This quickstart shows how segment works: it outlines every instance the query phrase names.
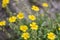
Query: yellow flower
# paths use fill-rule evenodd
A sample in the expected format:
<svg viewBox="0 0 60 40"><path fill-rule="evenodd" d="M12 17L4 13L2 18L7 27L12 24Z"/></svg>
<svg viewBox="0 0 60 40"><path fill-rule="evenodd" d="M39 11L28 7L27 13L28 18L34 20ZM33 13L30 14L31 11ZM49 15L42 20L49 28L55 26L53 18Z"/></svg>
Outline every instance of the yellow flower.
<svg viewBox="0 0 60 40"><path fill-rule="evenodd" d="M37 30L38 28L38 24L37 26L36 22L32 22L30 25L31 29L33 30Z"/></svg>
<svg viewBox="0 0 60 40"><path fill-rule="evenodd" d="M15 16L11 16L8 20L10 21L8 22L15 22L16 21L16 17Z"/></svg>
<svg viewBox="0 0 60 40"><path fill-rule="evenodd" d="M42 6L44 7L48 7L48 4L47 3L43 3Z"/></svg>
<svg viewBox="0 0 60 40"><path fill-rule="evenodd" d="M21 12L19 12L17 16L19 19L23 19L24 18L24 14Z"/></svg>
<svg viewBox="0 0 60 40"><path fill-rule="evenodd" d="M26 32L28 29L29 28L25 25L21 25L20 28L21 31Z"/></svg>
<svg viewBox="0 0 60 40"><path fill-rule="evenodd" d="M29 38L30 38L30 36L28 32L24 33L20 36L22 37L26 40Z"/></svg>
<svg viewBox="0 0 60 40"><path fill-rule="evenodd" d="M10 0L2 0L2 6L4 9L7 5L7 3L8 5Z"/></svg>
<svg viewBox="0 0 60 40"><path fill-rule="evenodd" d="M53 33L51 32L47 34L47 38L51 40L54 40L56 37L57 36Z"/></svg>
<svg viewBox="0 0 60 40"><path fill-rule="evenodd" d="M0 21L0 26L5 26L6 25L6 21Z"/></svg>
<svg viewBox="0 0 60 40"><path fill-rule="evenodd" d="M60 30L60 27L57 29Z"/></svg>
<svg viewBox="0 0 60 40"><path fill-rule="evenodd" d="M34 15L29 15L28 18L33 21L37 19L36 18Z"/></svg>
<svg viewBox="0 0 60 40"><path fill-rule="evenodd" d="M34 4L31 9L35 11L39 11L39 7L35 6Z"/></svg>

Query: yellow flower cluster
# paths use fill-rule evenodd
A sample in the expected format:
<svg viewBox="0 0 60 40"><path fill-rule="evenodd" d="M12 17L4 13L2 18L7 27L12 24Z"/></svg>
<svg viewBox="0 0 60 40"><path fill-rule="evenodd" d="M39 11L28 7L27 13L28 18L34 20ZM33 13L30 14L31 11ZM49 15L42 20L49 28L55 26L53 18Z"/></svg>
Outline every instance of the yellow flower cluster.
<svg viewBox="0 0 60 40"><path fill-rule="evenodd" d="M5 26L6 25L6 21L0 21L0 26Z"/></svg>
<svg viewBox="0 0 60 40"><path fill-rule="evenodd" d="M20 12L16 15L18 16L12 16L8 18L8 21L11 23L16 21L16 19L23 19L24 17L24 13ZM28 18L33 21L37 19L36 18L35 15L28 15Z"/></svg>
<svg viewBox="0 0 60 40"><path fill-rule="evenodd" d="M17 18L19 19L23 19L24 18L24 14L21 12L20 11L17 15L17 17L16 16L12 16L8 18L9 22L11 22L11 23L16 21Z"/></svg>
<svg viewBox="0 0 60 40"><path fill-rule="evenodd" d="M17 18L22 19L24 18L24 14L21 12L20 11L17 15Z"/></svg>
<svg viewBox="0 0 60 40"><path fill-rule="evenodd" d="M4 9L7 5L7 3L8 5L10 0L2 0L2 6Z"/></svg>
<svg viewBox="0 0 60 40"><path fill-rule="evenodd" d="M11 16L9 19L9 23L10 21L11 23L16 21L16 17L15 16Z"/></svg>
<svg viewBox="0 0 60 40"><path fill-rule="evenodd" d="M56 37L57 36L53 33L51 32L47 34L47 38L51 40L54 40Z"/></svg>
<svg viewBox="0 0 60 40"><path fill-rule="evenodd" d="M22 37L26 40L29 38L30 38L30 36L28 32L24 32L26 33L23 33L21 37Z"/></svg>
<svg viewBox="0 0 60 40"><path fill-rule="evenodd" d="M48 4L47 3L43 3L42 6L44 7L48 7Z"/></svg>
<svg viewBox="0 0 60 40"><path fill-rule="evenodd" d="M37 30L38 28L38 24L37 26L36 22L32 22L30 25L31 29L33 30Z"/></svg>
<svg viewBox="0 0 60 40"><path fill-rule="evenodd" d="M28 27L25 25L20 25L20 28L19 29L23 32L21 36L23 38L26 40L29 38L30 38L30 36L28 32L27 33ZM32 22L30 25L31 29L33 30L37 30L38 28L38 24L37 26L36 22Z"/></svg>
<svg viewBox="0 0 60 40"><path fill-rule="evenodd" d="M26 32L28 29L29 28L25 25L21 25L20 28L21 31Z"/></svg>
<svg viewBox="0 0 60 40"><path fill-rule="evenodd" d="M34 15L29 15L28 18L33 21L37 19L36 18Z"/></svg>
<svg viewBox="0 0 60 40"><path fill-rule="evenodd" d="M31 9L35 11L39 11L40 10L38 6L33 5Z"/></svg>
<svg viewBox="0 0 60 40"><path fill-rule="evenodd" d="M25 33L22 33L21 37L25 39L26 40L30 37L29 33L27 32L28 28L26 25L21 25L20 28L21 31Z"/></svg>

